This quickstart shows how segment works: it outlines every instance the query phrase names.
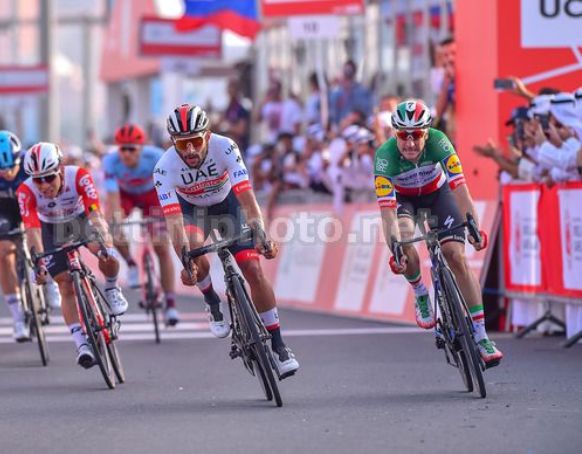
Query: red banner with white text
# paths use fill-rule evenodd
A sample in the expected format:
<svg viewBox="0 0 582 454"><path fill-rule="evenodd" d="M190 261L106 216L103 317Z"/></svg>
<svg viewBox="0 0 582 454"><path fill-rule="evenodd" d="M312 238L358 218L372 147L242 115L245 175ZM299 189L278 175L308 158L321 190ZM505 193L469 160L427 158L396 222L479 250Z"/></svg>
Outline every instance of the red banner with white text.
<svg viewBox="0 0 582 454"><path fill-rule="evenodd" d="M582 182L573 182L551 187L538 184L517 184L507 185L503 188L504 206L504 236L505 284L508 292L544 294L574 299L582 297L582 203Z"/></svg>

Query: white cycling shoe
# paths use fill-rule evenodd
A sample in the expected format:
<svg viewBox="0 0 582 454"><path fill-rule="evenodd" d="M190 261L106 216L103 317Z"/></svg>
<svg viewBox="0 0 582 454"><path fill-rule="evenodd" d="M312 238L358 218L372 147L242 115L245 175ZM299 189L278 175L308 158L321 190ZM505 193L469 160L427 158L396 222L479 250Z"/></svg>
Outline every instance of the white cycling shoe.
<svg viewBox="0 0 582 454"><path fill-rule="evenodd" d="M61 307L61 296L60 291L58 285L54 280L51 279L45 284L44 289L45 299L50 308L57 309Z"/></svg>
<svg viewBox="0 0 582 454"><path fill-rule="evenodd" d="M217 312L215 316L212 312L209 305L205 303L205 309L208 313L209 324L210 330L213 335L218 338L223 338L227 337L230 333L230 324L226 321L222 312L222 303L219 303L218 314Z"/></svg>
<svg viewBox="0 0 582 454"><path fill-rule="evenodd" d="M299 368L299 364L290 348L285 346L286 347L281 348L278 350L272 350L275 363L279 377L281 380L290 376L294 375Z"/></svg>
<svg viewBox="0 0 582 454"><path fill-rule="evenodd" d="M79 346L77 350L77 356L76 360L77 364L86 369L88 369L94 366L96 361L95 362L95 357L92 348L88 344L84 343Z"/></svg>
<svg viewBox="0 0 582 454"><path fill-rule="evenodd" d="M165 325L168 326L175 326L179 323L180 319L180 317L179 313L177 309L173 307L171 307L166 309L164 313L164 317Z"/></svg>
<svg viewBox="0 0 582 454"><path fill-rule="evenodd" d="M13 336L16 342L26 342L30 340L30 329L28 324L24 321L15 321L13 328Z"/></svg>
<svg viewBox="0 0 582 454"><path fill-rule="evenodd" d="M140 287L140 281L139 268L136 266L128 266L127 271L126 277L127 283L128 286L133 289L136 289Z"/></svg>
<svg viewBox="0 0 582 454"><path fill-rule="evenodd" d="M128 303L126 299L119 288L115 287L110 289L105 290L105 294L113 315L119 316L126 312L128 308Z"/></svg>

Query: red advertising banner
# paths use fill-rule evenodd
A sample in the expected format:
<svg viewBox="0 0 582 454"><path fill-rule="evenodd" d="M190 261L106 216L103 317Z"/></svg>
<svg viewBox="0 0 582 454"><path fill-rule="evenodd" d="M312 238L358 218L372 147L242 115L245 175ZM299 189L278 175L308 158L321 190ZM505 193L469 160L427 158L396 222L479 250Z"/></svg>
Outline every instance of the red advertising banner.
<svg viewBox="0 0 582 454"><path fill-rule="evenodd" d="M579 202L582 198L582 182L573 182L549 188L541 184L507 185L503 187L504 207L504 236L505 286L509 292L545 294L567 298L582 298L582 206Z"/></svg>
<svg viewBox="0 0 582 454"><path fill-rule="evenodd" d="M46 66L40 65L38 66L0 66L0 94L16 94L39 93L48 91L48 71Z"/></svg>
<svg viewBox="0 0 582 454"><path fill-rule="evenodd" d="M331 14L340 15L353 15L362 14L364 10L364 0L261 0L261 10L263 18L272 17L307 15L327 15Z"/></svg>
<svg viewBox="0 0 582 454"><path fill-rule="evenodd" d="M145 56L180 56L203 57L220 58L221 54L221 31L214 26L205 26L199 29L188 31L178 31L176 27L177 20L154 18L143 18L141 22L140 33L140 53Z"/></svg>

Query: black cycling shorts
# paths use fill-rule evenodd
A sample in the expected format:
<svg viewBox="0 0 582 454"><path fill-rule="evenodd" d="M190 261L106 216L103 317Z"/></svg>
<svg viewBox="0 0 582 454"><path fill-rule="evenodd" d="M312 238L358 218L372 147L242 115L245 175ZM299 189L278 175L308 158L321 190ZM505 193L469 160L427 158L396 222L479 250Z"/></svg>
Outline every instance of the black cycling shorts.
<svg viewBox="0 0 582 454"><path fill-rule="evenodd" d="M245 220L244 215L235 195L232 190L223 201L217 204L206 207L200 207L193 205L186 201L178 195L179 200L183 215L185 226L194 226L202 231L205 239L215 230L220 234L220 239L226 240L234 237L240 234L243 229L248 227ZM254 244L251 237L236 243L228 250L234 255L240 252L248 250L254 250Z"/></svg>
<svg viewBox="0 0 582 454"><path fill-rule="evenodd" d="M20 214L18 202L15 198L0 198L0 218L6 220L9 226L6 230L11 230L16 229L20 227L22 222Z"/></svg>
<svg viewBox="0 0 582 454"><path fill-rule="evenodd" d="M396 193L397 205L397 211L398 217L407 217L411 218L416 222L416 217L420 210L427 210L430 228L448 228L460 223L464 222L465 218L462 215L457 205L456 199L446 182L441 188L436 191L426 195L418 196L406 196ZM438 239L442 242L450 241L465 242L465 228L459 228L451 232L440 234Z"/></svg>
<svg viewBox="0 0 582 454"><path fill-rule="evenodd" d="M41 227L43 246L45 251L50 251L66 243L84 239L91 235L93 230L90 223L84 214L71 221L59 223L47 223L41 222ZM57 254L45 257L45 264L51 276L54 277L63 272L69 271L68 270L66 253L61 252Z"/></svg>

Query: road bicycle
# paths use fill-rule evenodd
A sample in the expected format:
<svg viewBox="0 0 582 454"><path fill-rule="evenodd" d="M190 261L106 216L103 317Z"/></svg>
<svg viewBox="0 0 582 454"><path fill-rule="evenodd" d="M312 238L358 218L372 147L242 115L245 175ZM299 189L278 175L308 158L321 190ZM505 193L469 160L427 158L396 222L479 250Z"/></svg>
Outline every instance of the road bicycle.
<svg viewBox="0 0 582 454"><path fill-rule="evenodd" d="M484 369L498 365L492 363L486 366L480 356L477 344L474 337L474 327L468 306L460 290L455 277L449 266L443 254L439 237L453 232L458 229L467 229L470 236L477 242L481 242L481 237L474 219L468 212L466 216L467 221L449 228L437 229L427 229L425 218L418 223L422 235L408 240L399 241L392 237L392 252L398 265L404 255L402 246L424 241L427 247L431 262L431 273L434 289L434 303L437 316L435 331L437 348L444 350L447 363L458 369L468 392L472 392L476 383L479 394L482 398L486 398L486 388L483 376Z"/></svg>
<svg viewBox="0 0 582 454"><path fill-rule="evenodd" d="M38 263L42 258L61 253L66 255L68 271L72 279L78 314L85 334L89 343L92 348L96 358L96 362L108 387L113 390L116 385L116 377L118 383L125 383L125 374L115 342L118 337L120 323L116 316L112 314L106 298L97 284L95 276L82 260L79 252L80 248L96 240L100 246L101 254L107 256L107 250L99 240L91 239L84 240L71 242L55 249L38 254L32 252L33 263L38 267Z"/></svg>
<svg viewBox="0 0 582 454"><path fill-rule="evenodd" d="M223 266L226 292L232 328L230 359L241 358L245 367L250 374L257 377L267 400L276 402L277 407L281 407L283 403L277 383L280 378L275 376L276 367L272 352L267 343L271 336L265 327L252 303L245 286L245 282L235 265L235 260L228 248L240 241L251 238L251 229L245 229L240 235L232 239L222 241L188 251L184 249L182 253L182 261L185 270L190 273L192 260L209 253L216 252Z"/></svg>
<svg viewBox="0 0 582 454"><path fill-rule="evenodd" d="M25 319L25 323L29 326L31 339L36 338L41 360L43 366L47 366L50 358L49 357L48 345L44 330L44 326L50 323L50 311L44 296L43 287L38 285L34 282L34 269L30 254L27 246L23 228L17 228L4 233L0 234L0 240L9 240L14 242L16 246L16 269L20 287L20 291Z"/></svg>
<svg viewBox="0 0 582 454"><path fill-rule="evenodd" d="M153 324L156 344L161 342L160 329L160 311L162 307L161 295L162 295L159 275L156 269L154 259L154 254L152 250L151 241L146 240L144 242L141 254L141 266L146 280L141 284L142 298L138 304L145 312L148 317L151 315L151 319ZM124 227L137 225L140 227L143 237L146 238L145 234L146 228L150 225L159 224L162 220L154 218L145 218L145 219L134 221L125 221L115 225Z"/></svg>

